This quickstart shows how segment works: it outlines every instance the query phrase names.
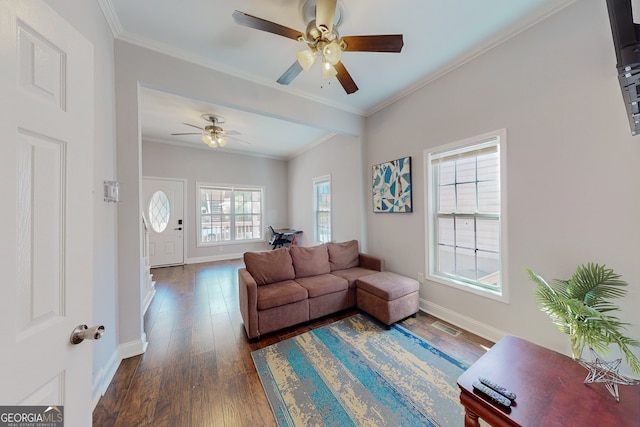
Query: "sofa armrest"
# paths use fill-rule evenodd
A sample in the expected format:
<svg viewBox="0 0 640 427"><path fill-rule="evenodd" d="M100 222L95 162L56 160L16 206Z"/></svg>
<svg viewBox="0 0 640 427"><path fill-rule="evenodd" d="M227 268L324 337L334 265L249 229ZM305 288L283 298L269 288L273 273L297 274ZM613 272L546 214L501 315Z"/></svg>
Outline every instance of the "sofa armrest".
<svg viewBox="0 0 640 427"><path fill-rule="evenodd" d="M259 336L258 325L257 302L257 283L245 267L238 270L239 300L241 314L243 319L246 332L249 339L255 338Z"/></svg>
<svg viewBox="0 0 640 427"><path fill-rule="evenodd" d="M384 271L384 260L380 258L369 255L368 254L360 253L359 256L359 266L367 269L379 271Z"/></svg>

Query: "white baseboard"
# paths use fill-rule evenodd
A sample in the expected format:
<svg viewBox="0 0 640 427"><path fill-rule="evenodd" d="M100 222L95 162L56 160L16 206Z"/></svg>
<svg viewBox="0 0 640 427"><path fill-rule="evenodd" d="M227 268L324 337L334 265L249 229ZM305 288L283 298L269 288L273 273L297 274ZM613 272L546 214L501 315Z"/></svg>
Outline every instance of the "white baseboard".
<svg viewBox="0 0 640 427"><path fill-rule="evenodd" d="M149 291L145 297L142 315L144 316L155 295L156 290L155 289L155 281L151 281L151 287Z"/></svg>
<svg viewBox="0 0 640 427"><path fill-rule="evenodd" d="M114 351L106 365L102 367L94 378L92 394L92 411L98 403L100 398L104 395L116 372L120 364L121 360L117 351Z"/></svg>
<svg viewBox="0 0 640 427"><path fill-rule="evenodd" d="M93 386L91 402L93 406L91 410L95 410L100 399L107 391L123 359L125 359L142 354L146 351L149 344L147 340L147 334L143 333L140 339L119 345L116 351L112 354L107 363L93 379Z"/></svg>
<svg viewBox="0 0 640 427"><path fill-rule="evenodd" d="M141 339L119 345L112 355L107 363L98 373L94 378L92 394L92 410L94 410L100 399L106 392L107 389L113 379L122 360L131 357L142 354L146 351L148 344L145 333Z"/></svg>
<svg viewBox="0 0 640 427"><path fill-rule="evenodd" d="M118 352L120 360L132 357L141 354L145 353L148 344L145 333L142 338L137 340L121 344L118 347Z"/></svg>
<svg viewBox="0 0 640 427"><path fill-rule="evenodd" d="M456 312L423 299L420 299L420 309L425 312L472 333L495 343L508 334L505 332L477 321L462 314Z"/></svg>
<svg viewBox="0 0 640 427"><path fill-rule="evenodd" d="M185 261L186 264L193 264L209 262L229 260L242 259L243 257L243 253L234 253L236 254L229 253L225 253L225 254L213 256L199 257L191 258L187 258Z"/></svg>

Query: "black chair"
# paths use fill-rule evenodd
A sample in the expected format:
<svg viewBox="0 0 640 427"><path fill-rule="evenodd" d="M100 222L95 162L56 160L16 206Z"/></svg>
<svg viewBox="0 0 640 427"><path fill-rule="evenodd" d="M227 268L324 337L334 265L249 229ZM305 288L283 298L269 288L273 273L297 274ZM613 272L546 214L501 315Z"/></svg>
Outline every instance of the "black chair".
<svg viewBox="0 0 640 427"><path fill-rule="evenodd" d="M285 238L283 233L277 232L272 226L268 226L269 229L271 233L271 237L269 241L269 243L272 247L272 249L275 249L279 247L283 247L291 242L286 238Z"/></svg>

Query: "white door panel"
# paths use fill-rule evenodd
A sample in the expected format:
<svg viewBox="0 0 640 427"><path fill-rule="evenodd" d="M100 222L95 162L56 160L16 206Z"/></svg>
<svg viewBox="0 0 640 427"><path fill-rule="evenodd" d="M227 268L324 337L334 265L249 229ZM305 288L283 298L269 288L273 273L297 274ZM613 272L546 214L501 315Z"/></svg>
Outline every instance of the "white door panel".
<svg viewBox="0 0 640 427"><path fill-rule="evenodd" d="M43 1L0 0L0 174L0 197L3 201L0 220L4 227L0 234L0 270L4 276L0 283L0 341L4 350L0 352L0 405L64 405L65 426L91 425L92 360L93 344L70 345L69 338L75 326L92 321L93 179L93 46Z"/></svg>
<svg viewBox="0 0 640 427"><path fill-rule="evenodd" d="M184 181L149 178L143 178L143 204L144 214L149 224L149 262L151 267L166 265L178 265L184 263L184 232L185 228L184 215Z"/></svg>

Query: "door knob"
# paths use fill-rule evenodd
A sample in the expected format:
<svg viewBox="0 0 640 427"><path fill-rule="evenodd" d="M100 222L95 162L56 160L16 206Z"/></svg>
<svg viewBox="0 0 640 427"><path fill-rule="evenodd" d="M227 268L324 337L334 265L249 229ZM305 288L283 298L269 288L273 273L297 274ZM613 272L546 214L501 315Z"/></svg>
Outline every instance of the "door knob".
<svg viewBox="0 0 640 427"><path fill-rule="evenodd" d="M72 332L70 339L71 344L75 345L80 343L84 341L85 339L96 340L100 339L104 333L105 329L103 325L95 326L89 328L87 325L83 324L77 326Z"/></svg>
<svg viewBox="0 0 640 427"><path fill-rule="evenodd" d="M182 227L178 227L180 228L174 228L174 230L182 230Z"/></svg>

